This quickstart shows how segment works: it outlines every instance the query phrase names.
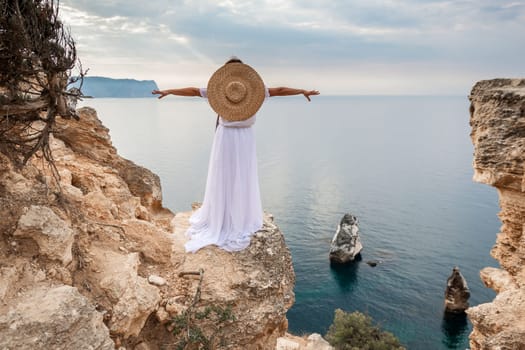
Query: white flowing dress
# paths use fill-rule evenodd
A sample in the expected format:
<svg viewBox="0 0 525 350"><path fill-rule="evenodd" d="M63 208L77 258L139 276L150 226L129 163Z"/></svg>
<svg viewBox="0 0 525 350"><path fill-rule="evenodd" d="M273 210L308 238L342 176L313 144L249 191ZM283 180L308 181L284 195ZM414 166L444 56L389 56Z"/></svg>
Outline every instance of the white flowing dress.
<svg viewBox="0 0 525 350"><path fill-rule="evenodd" d="M195 252L206 245L215 245L227 251L237 251L245 249L250 243L251 236L262 227L262 213L257 166L255 135L252 125L256 122L256 115L245 120L237 122L229 122L220 118L214 137L210 158L204 198L202 206L193 213L189 220L190 226L186 233L189 240L185 245L186 251ZM200 89L201 96L207 98L206 89ZM268 88L265 97L269 97Z"/></svg>

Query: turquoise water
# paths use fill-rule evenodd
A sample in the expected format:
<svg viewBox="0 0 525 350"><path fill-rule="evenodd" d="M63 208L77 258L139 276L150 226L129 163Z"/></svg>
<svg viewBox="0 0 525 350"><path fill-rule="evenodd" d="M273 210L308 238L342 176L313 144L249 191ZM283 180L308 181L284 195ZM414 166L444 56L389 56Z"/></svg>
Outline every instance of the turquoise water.
<svg viewBox="0 0 525 350"><path fill-rule="evenodd" d="M443 303L446 280L455 265L459 266L471 289L471 305L487 302L495 295L479 281L479 270L486 266L498 266L489 253L499 229L497 195L493 188L472 182L472 147L469 137L467 97L319 97L308 103L297 97L271 98L260 111L256 126L260 183L264 209L274 214L291 250L296 274L296 303L288 314L290 331L294 333L318 332L324 334L332 321L334 308L368 313L384 328L395 333L409 349L466 349L471 325L465 318L443 319ZM155 99L94 99L82 103L96 108L121 155L149 168L161 176L165 205L174 211L189 210L192 202L202 200L215 119L205 100L173 97L159 101ZM348 266L331 267L328 260L329 244L339 220L347 211L359 217L363 245L362 260ZM365 263L372 259L382 260L374 269Z"/></svg>

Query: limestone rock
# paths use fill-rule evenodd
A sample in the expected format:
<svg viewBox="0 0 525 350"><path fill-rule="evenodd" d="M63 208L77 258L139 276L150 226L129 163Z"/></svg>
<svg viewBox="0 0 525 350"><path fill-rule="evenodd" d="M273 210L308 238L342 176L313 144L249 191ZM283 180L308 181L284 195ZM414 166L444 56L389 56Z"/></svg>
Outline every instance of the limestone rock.
<svg viewBox="0 0 525 350"><path fill-rule="evenodd" d="M14 267L3 267L1 268L0 269L0 299L3 303L5 297L8 292L12 287L18 278L17 275L17 269Z"/></svg>
<svg viewBox="0 0 525 350"><path fill-rule="evenodd" d="M329 257L332 262L339 263L346 263L354 260L363 248L359 236L358 219L354 216L350 214L345 214L342 219L331 242L331 247Z"/></svg>
<svg viewBox="0 0 525 350"><path fill-rule="evenodd" d="M491 254L501 264L501 269L486 268L481 273L481 277L485 284L499 293L493 302L469 308L467 313L473 325L473 331L470 336L470 345L472 350L487 349L520 349L525 342L525 286L525 184L525 79L496 79L476 82L469 97L471 102L470 112L471 136L474 147L474 180L497 187L501 209L499 216L502 222L502 226Z"/></svg>
<svg viewBox="0 0 525 350"><path fill-rule="evenodd" d="M224 342L234 349L249 349L274 350L278 337L283 336L287 328L286 312L293 304L295 296L293 290L295 279L290 252L278 227L266 217L262 229L253 236L250 246L243 251L230 253L213 246L204 247L194 254L187 254L181 267L181 271L198 271L201 267L204 271L201 297L203 305L231 306L236 321L223 329ZM184 216L177 216L174 224L183 232L188 223ZM197 281L192 279L190 291L195 291ZM170 306L166 304L166 309L170 312Z"/></svg>
<svg viewBox="0 0 525 350"><path fill-rule="evenodd" d="M165 307L166 311L170 313L173 316L180 314L185 311L187 307L184 305L180 303L174 298L170 298L167 302Z"/></svg>
<svg viewBox="0 0 525 350"><path fill-rule="evenodd" d="M305 349L306 350L330 350L334 349L320 334L314 333L307 337L307 345Z"/></svg>
<svg viewBox="0 0 525 350"><path fill-rule="evenodd" d="M316 333L310 334L307 338L306 336L300 337L287 333L284 336L277 339L277 344L274 350L333 350L334 348L320 335Z"/></svg>
<svg viewBox="0 0 525 350"><path fill-rule="evenodd" d="M56 137L65 142L68 147L72 149L75 153L83 155L91 159L104 164L110 163L116 156L116 150L113 146L109 134L109 129L104 126L98 118L95 110L89 107L85 107L78 110L81 118L80 121L59 118L54 133Z"/></svg>
<svg viewBox="0 0 525 350"><path fill-rule="evenodd" d="M518 287L513 278L506 270L504 270L492 267L486 267L480 272L480 276L483 282L487 287L492 289L498 293L508 290L517 289Z"/></svg>
<svg viewBox="0 0 525 350"><path fill-rule="evenodd" d="M301 346L301 344L292 340L288 339L284 337L281 337L277 339L277 343L275 349L276 350L300 350Z"/></svg>
<svg viewBox="0 0 525 350"><path fill-rule="evenodd" d="M474 161L473 166L475 170L474 180L484 183L500 188L512 189L521 192L525 191L523 180L525 149L525 120L524 116L525 86L525 79L495 79L477 82L470 93L471 105L470 109L471 113L470 123L472 128L471 136L474 147Z"/></svg>
<svg viewBox="0 0 525 350"><path fill-rule="evenodd" d="M102 320L102 315L96 311L89 301L78 292L76 288L68 286L61 286L57 287L44 287L36 288L16 301L6 314L0 314L0 348L8 350L23 349L39 349L43 350L54 349L60 350L85 349L110 350L114 348L114 344L110 337L109 332Z"/></svg>
<svg viewBox="0 0 525 350"><path fill-rule="evenodd" d="M95 256L96 261L94 262L100 272L100 287L110 298L114 304L111 318L109 325L111 332L122 335L125 338L138 335L142 329L147 319L155 310L160 300L160 294L157 288L149 284L145 278L140 277L137 273L139 262L139 258L137 253L133 253L124 255L110 251L99 252Z"/></svg>
<svg viewBox="0 0 525 350"><path fill-rule="evenodd" d="M479 305L472 307L467 310L467 314L472 322L473 326L473 331L470 335L470 345L471 349L522 349L525 342L525 292L521 289L511 289L499 293L492 302Z"/></svg>
<svg viewBox="0 0 525 350"><path fill-rule="evenodd" d="M156 318L159 322L163 324L170 320L170 316L166 309L162 307L159 307L155 314Z"/></svg>
<svg viewBox="0 0 525 350"><path fill-rule="evenodd" d="M84 107L78 110L81 120L59 118L57 124L54 134L56 138L64 142L67 148L69 148L78 156L82 156L96 162L100 165L111 167L115 174L127 185L125 189L134 196L138 197L143 206L151 210L158 211L165 211L162 207L162 194L160 182L160 178L155 174L149 170L119 156L116 150L113 146L109 135L109 131L101 122L98 118L95 110L89 107ZM85 188L89 188L89 183L93 183L93 179L82 177L77 177L78 184ZM146 215L143 211L139 214Z"/></svg>
<svg viewBox="0 0 525 350"><path fill-rule="evenodd" d="M179 272L205 270L200 300L196 305L201 311L208 306L231 307L237 321L227 323L222 333L231 348L273 350L277 340L287 329L286 313L294 301L294 276L290 253L285 244L283 235L268 217L262 230L255 234L249 247L242 252L230 253L209 246L194 254L186 254L184 250L185 233L189 212L178 216L175 227L171 227L173 214L161 205L162 196L159 177L147 170L120 157L111 144L108 131L97 118L95 110L84 108L79 110L79 120L58 118L55 132L50 137L50 145L60 178L60 189L49 169L33 159L22 169L15 168L6 156L0 152L0 277L0 349L106 349L114 346L106 340L109 327L115 348L144 348L157 349L178 341L168 330L172 318L187 309L195 295L198 278L179 276ZM18 321L23 319L29 333L34 329L32 321L40 306L36 299L44 302L42 309L48 314L38 313L43 325L31 334L13 330ZM75 299L61 293L48 291L64 284L71 286L84 305L78 315ZM60 328L56 322L64 318L54 311L48 296L53 298L59 310L72 313L71 326L65 321ZM162 276L169 288L149 284L147 276ZM18 306L28 304L35 312L23 317ZM209 335L215 330L212 322L203 321L202 328ZM57 229L65 235L56 241Z"/></svg>
<svg viewBox="0 0 525 350"><path fill-rule="evenodd" d="M453 313L461 313L465 311L469 306L468 300L470 296L470 292L467 283L465 279L461 273L458 267L454 267L453 271L447 280L447 286L445 292L445 311Z"/></svg>
<svg viewBox="0 0 525 350"><path fill-rule="evenodd" d="M163 278L159 276L155 275L150 275L148 278L148 282L154 285L161 286L165 285L166 284L166 280Z"/></svg>
<svg viewBox="0 0 525 350"><path fill-rule="evenodd" d="M74 239L74 233L69 224L60 218L48 207L32 205L26 213L19 218L17 231L13 232L15 236L20 236L30 238L37 242L40 253L52 259L60 260L66 266L72 259L72 255L71 250Z"/></svg>
<svg viewBox="0 0 525 350"><path fill-rule="evenodd" d="M172 242L166 232L162 232L155 224L143 220L132 219L123 221L123 226L126 236L130 240L128 248L129 250L139 252L143 255L146 260L161 263L166 263L170 261L172 249Z"/></svg>
<svg viewBox="0 0 525 350"><path fill-rule="evenodd" d="M151 350L151 348L145 343L143 342L139 344L132 349L134 350Z"/></svg>
<svg viewBox="0 0 525 350"><path fill-rule="evenodd" d="M154 210L159 210L163 207L161 206L162 198L162 194L159 177L151 171L132 162L124 159L121 159L114 163L120 175L126 182L132 194L140 198L143 206Z"/></svg>

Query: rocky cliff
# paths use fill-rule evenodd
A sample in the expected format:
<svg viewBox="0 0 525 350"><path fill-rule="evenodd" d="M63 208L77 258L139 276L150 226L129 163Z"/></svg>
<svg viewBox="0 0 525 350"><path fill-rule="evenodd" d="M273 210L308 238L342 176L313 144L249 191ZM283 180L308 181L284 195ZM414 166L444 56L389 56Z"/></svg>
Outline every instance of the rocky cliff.
<svg viewBox="0 0 525 350"><path fill-rule="evenodd" d="M525 79L497 79L478 82L473 88L470 96L471 104L471 137L475 149L473 166L475 171L474 180L493 186L498 190L501 211L499 215L502 222L501 232L497 236L496 244L491 251L492 256L499 261L501 268L486 268L481 271L481 278L485 285L493 289L498 293L493 302L470 308L467 312L474 328L470 336L470 345L473 350L482 349L525 349L525 175Z"/></svg>
<svg viewBox="0 0 525 350"><path fill-rule="evenodd" d="M59 181L51 167L35 158L23 169L16 169L4 154L0 155L0 349L109 349L118 348L148 350L174 348L191 333L195 341L208 341L223 349L274 349L277 340L287 329L286 312L294 302L294 275L290 254L279 229L268 215L262 230L255 235L248 249L235 253L228 253L214 247L207 247L194 254L185 254L183 246L188 213L174 214L162 206L162 194L159 178L148 170L120 157L111 143L108 130L99 121L93 108L79 109L80 121L59 119L51 143Z"/></svg>
<svg viewBox="0 0 525 350"><path fill-rule="evenodd" d="M156 82L152 80L119 79L94 76L86 76L83 80L82 91L84 95L99 98L111 97L114 98L127 98L150 97L156 97L150 93L153 90L158 89ZM78 83L72 86L78 87Z"/></svg>

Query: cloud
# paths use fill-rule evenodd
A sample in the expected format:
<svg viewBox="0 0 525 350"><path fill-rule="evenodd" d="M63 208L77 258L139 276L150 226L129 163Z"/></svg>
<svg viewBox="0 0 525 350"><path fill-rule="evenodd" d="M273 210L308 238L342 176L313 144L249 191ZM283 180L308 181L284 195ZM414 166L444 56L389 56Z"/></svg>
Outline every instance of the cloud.
<svg viewBox="0 0 525 350"><path fill-rule="evenodd" d="M361 0L324 2L309 0L254 0L250 1L230 0L125 1L61 0L62 16L71 27L83 62L99 75L153 78L163 83L185 84L205 79L233 53L273 77L277 71L290 76L291 83L304 81L300 75L312 77L320 89L345 94L342 78L349 73L356 74L355 67L365 70L358 75L372 79L366 83L370 92L385 93L410 92L410 87L419 86L424 77L440 86L433 90L440 91L445 86L455 92L463 91L473 83L470 79L498 74L522 75L522 61L525 51L521 37L525 29L525 1L459 0ZM432 84L427 84L427 91L432 92ZM394 81L400 79L397 91ZM315 78L315 71L324 73ZM382 71L384 78L375 73ZM447 82L439 77L449 77Z"/></svg>

